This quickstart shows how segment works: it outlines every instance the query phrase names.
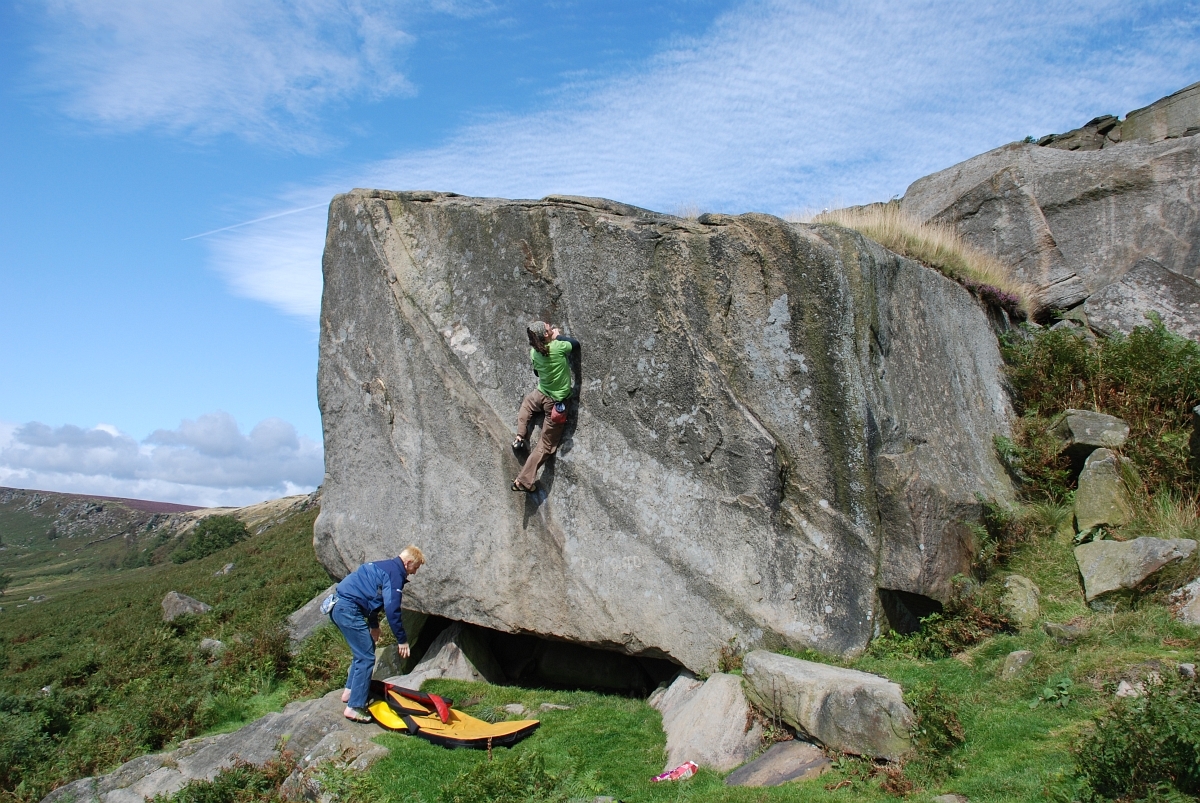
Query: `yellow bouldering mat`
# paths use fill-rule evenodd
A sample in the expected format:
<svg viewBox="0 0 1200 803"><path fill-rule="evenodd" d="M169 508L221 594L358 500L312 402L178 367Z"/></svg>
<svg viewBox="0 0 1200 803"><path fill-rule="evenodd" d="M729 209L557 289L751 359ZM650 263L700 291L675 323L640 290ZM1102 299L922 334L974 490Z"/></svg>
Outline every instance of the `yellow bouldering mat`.
<svg viewBox="0 0 1200 803"><path fill-rule="evenodd" d="M528 735L540 725L539 720L526 720L489 723L452 708L448 709L447 721L443 722L435 707L406 698L389 687L384 693L384 698L369 705L368 710L381 726L392 730L405 731L442 746L481 748L511 745Z"/></svg>

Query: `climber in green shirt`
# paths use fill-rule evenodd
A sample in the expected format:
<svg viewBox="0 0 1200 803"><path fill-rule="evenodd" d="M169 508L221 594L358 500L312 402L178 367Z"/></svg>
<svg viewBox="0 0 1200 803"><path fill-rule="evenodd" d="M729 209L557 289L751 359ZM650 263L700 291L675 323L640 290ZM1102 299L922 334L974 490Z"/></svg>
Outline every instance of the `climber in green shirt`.
<svg viewBox="0 0 1200 803"><path fill-rule="evenodd" d="M571 368L568 355L579 353L579 342L561 334L559 329L541 321L533 321L527 328L527 337L531 346L530 357L534 371L539 379L538 386L523 398L518 417L516 437L512 445L515 452L527 450L532 418L538 411L544 414L541 433L536 446L526 458L522 469L511 486L514 491L532 492L536 490L536 478L539 468L557 449L567 422L566 401L572 394Z"/></svg>

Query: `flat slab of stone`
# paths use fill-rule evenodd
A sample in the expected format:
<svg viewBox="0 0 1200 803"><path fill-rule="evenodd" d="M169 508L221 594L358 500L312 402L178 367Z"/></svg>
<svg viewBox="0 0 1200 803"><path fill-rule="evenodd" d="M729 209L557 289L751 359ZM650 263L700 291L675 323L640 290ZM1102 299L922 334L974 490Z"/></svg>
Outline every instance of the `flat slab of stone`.
<svg viewBox="0 0 1200 803"><path fill-rule="evenodd" d="M1200 284L1193 279L1170 271L1157 261L1143 258L1119 280L1089 297L1084 306L1090 325L1098 332L1108 335L1118 332L1128 335L1134 327L1151 325L1145 313L1158 313L1167 329L1192 339L1200 338Z"/></svg>
<svg viewBox="0 0 1200 803"><path fill-rule="evenodd" d="M323 625L331 622L328 615L321 613L320 606L327 597L333 594L336 588L335 583L319 593L306 603L288 616L286 624L291 644L295 648Z"/></svg>
<svg viewBox="0 0 1200 803"><path fill-rule="evenodd" d="M143 803L147 797L173 794L192 780L212 780L218 772L231 766L238 760L260 765L275 757L281 740L286 737L287 749L296 755L302 767L330 761L340 766L360 769L388 752L370 740L385 732L378 725L349 722L342 714L341 690L335 690L321 698L291 703L281 712L268 714L234 732L184 741L177 750L135 758L106 775L81 779L59 788L43 798L42 803Z"/></svg>
<svg viewBox="0 0 1200 803"><path fill-rule="evenodd" d="M1106 594L1135 588L1144 580L1168 564L1187 558L1196 548L1198 542L1188 539L1165 539L1143 537L1125 542L1104 540L1083 544L1075 548L1075 556L1084 582L1085 598L1090 602Z"/></svg>
<svg viewBox="0 0 1200 803"><path fill-rule="evenodd" d="M668 757L664 771L689 761L721 771L727 771L745 762L759 749L762 737L762 727L751 715L751 710L743 691L742 678L730 674L714 673L698 688L685 678L676 679L675 683L688 688L686 692L667 698L663 719Z"/></svg>
<svg viewBox="0 0 1200 803"><path fill-rule="evenodd" d="M892 760L898 759L910 746L910 734L913 723L913 712L904 704L902 688L888 679L868 673L802 660L765 651L752 651L743 658L743 672L747 682L747 694L752 702L833 750Z"/></svg>
<svg viewBox="0 0 1200 803"><path fill-rule="evenodd" d="M1129 425L1118 417L1086 410L1068 409L1061 416L1053 428L1053 432L1061 441L1063 450L1073 459L1082 463L1096 448L1105 448L1114 449L1123 446L1129 434Z"/></svg>
<svg viewBox="0 0 1200 803"><path fill-rule="evenodd" d="M741 767L729 775L724 782L729 786L768 787L781 785L785 783L818 777L832 766L832 762L818 746L799 740L792 740L775 744L755 760Z"/></svg>
<svg viewBox="0 0 1200 803"><path fill-rule="evenodd" d="M165 596L161 604L163 611L163 621L169 622L180 616L187 614L201 615L212 611L212 606L188 596L175 591L170 591Z"/></svg>
<svg viewBox="0 0 1200 803"><path fill-rule="evenodd" d="M1108 449L1099 447L1089 455L1079 476L1074 508L1077 531L1083 533L1102 525L1119 526L1127 523L1133 519L1132 503L1128 490L1122 478L1117 454Z"/></svg>

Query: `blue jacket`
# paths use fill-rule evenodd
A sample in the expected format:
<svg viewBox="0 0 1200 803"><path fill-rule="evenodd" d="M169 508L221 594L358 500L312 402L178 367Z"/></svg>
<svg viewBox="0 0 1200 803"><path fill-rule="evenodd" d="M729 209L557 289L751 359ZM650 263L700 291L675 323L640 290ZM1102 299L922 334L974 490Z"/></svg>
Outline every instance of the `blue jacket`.
<svg viewBox="0 0 1200 803"><path fill-rule="evenodd" d="M335 589L339 602L353 602L364 613L371 628L378 628L380 610L384 611L389 624L399 644L407 644L407 637L402 622L401 613L402 591L407 579L407 573L401 560L395 558L363 564L340 582Z"/></svg>

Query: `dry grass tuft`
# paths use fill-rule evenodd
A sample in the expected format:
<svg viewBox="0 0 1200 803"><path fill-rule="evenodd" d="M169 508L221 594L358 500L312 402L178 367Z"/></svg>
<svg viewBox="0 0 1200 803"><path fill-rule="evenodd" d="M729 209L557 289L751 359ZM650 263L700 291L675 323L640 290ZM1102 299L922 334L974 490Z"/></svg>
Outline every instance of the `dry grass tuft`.
<svg viewBox="0 0 1200 803"><path fill-rule="evenodd" d="M983 300L1000 306L1018 317L1030 319L1038 310L1033 287L1016 280L1006 266L993 257L967 245L952 227L942 224L923 223L900 209L899 203L888 203L824 211L803 222L834 224L855 230L876 241L893 252L926 264L962 284Z"/></svg>

